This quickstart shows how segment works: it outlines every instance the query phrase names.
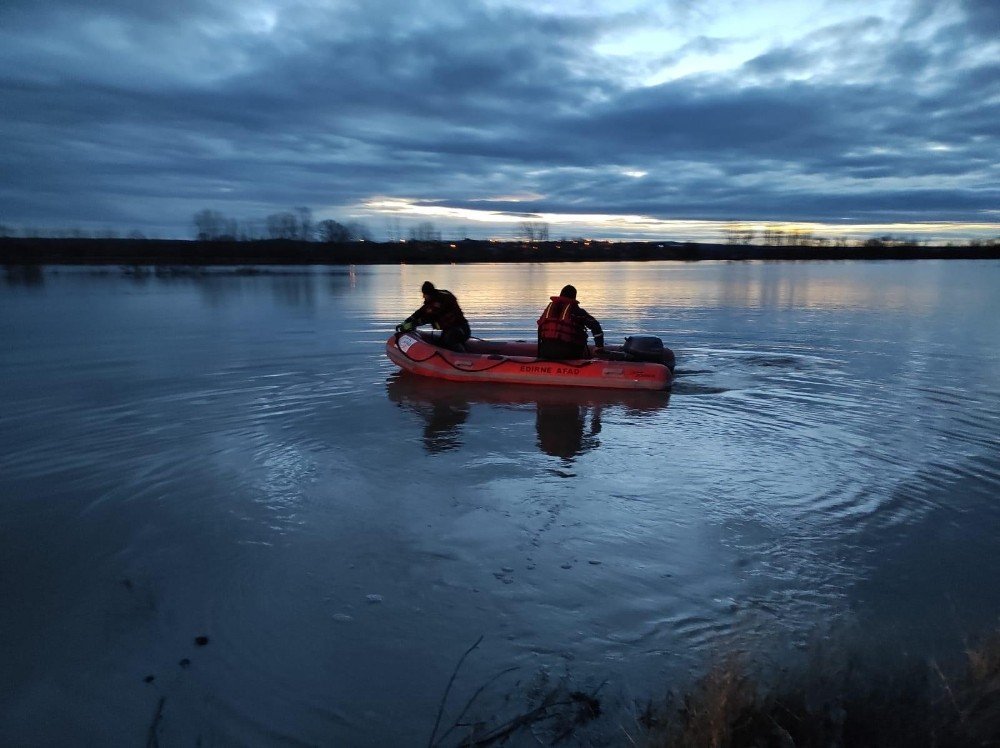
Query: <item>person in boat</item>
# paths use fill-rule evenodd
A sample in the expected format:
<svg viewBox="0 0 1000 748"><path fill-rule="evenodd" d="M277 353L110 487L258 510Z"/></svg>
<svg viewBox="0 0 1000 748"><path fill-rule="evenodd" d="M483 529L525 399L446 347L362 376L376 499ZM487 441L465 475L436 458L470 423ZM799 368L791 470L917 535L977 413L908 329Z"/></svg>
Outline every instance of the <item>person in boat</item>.
<svg viewBox="0 0 1000 748"><path fill-rule="evenodd" d="M395 329L399 332L405 332L426 324L431 324L433 328L441 331L440 344L444 347L458 351L464 350L464 343L471 335L470 327L461 309L457 299L450 291L436 288L430 281L425 281L420 288L425 303Z"/></svg>
<svg viewBox="0 0 1000 748"><path fill-rule="evenodd" d="M586 358L590 356L587 344L587 334L588 328L593 336L595 347L599 350L603 349L604 341L603 331L599 322L582 308L576 298L577 293L574 286L566 285L557 296L553 296L538 320L538 358L561 360Z"/></svg>

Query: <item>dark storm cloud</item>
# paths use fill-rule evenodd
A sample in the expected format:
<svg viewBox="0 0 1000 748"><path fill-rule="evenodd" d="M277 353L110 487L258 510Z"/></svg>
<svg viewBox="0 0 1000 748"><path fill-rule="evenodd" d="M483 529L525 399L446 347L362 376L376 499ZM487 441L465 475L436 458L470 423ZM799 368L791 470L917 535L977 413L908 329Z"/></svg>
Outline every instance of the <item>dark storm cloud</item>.
<svg viewBox="0 0 1000 748"><path fill-rule="evenodd" d="M448 149L436 149L436 141L486 130L551 102L573 107L593 91L607 87L582 58L573 70L566 64L595 32L586 23L513 14L467 13L438 24L429 19L415 26L399 5L399 13L385 5L379 18L353 8L335 18L322 14L285 33L235 41L221 63L240 57L240 64L223 76L210 69L186 81L170 71L160 80L133 80L110 60L89 58L84 70L68 64L90 43L31 6L23 16L15 6L4 11L29 36L43 26L54 38L62 33L75 42L52 46L68 48L60 75L40 74L29 66L20 76L10 69L0 81L0 93L12 115L3 122L4 135L21 146L2 163L8 184L4 197L38 205L37 220L43 220L49 196L67 182L88 179L91 187L117 198L111 185L149 170L149 184L165 179L202 188L204 202L218 197L213 182L278 206L307 198L315 203L320 186L327 199L333 181L351 179L355 198L392 187L410 169L434 169L437 181L448 168ZM218 8L192 6L173 14L178 26L154 26L163 32L219 18ZM130 10L126 36L145 39L152 36L146 22L157 17ZM91 19L103 19L121 9L115 3L89 6ZM43 164L40 192L21 180L33 170L30 164ZM59 69L59 60L49 59L42 69Z"/></svg>
<svg viewBox="0 0 1000 748"><path fill-rule="evenodd" d="M980 37L984 40L995 42L1000 35L1000 4L993 0L961 0L960 4L965 14L967 22L962 26L972 34Z"/></svg>
<svg viewBox="0 0 1000 748"><path fill-rule="evenodd" d="M995 15L993 3L964 2L966 14L920 44L891 36L886 22L873 16L822 29L789 46L772 48L731 73L690 75L658 86L638 88L626 83L636 64L596 55L592 47L610 27L641 28L649 19L637 13L605 17L559 17L523 9L466 3L286 4L276 13L267 2L240 5L192 0L163 5L110 0L38 4L16 1L0 6L0 138L0 222L51 226L113 224L169 235L187 235L192 213L208 206L237 217L257 217L298 205L341 210L377 195L422 199L446 206L483 208L480 198L517 193L544 195L539 200L492 206L515 213L552 212L636 213L665 218L821 219L826 216L978 219L998 203L995 142L1000 67L990 59L956 65L963 49ZM732 40L696 36L673 55L649 59L658 65L681 60L687 52L717 53L728 49ZM911 24L926 24L934 9L914 5Z"/></svg>

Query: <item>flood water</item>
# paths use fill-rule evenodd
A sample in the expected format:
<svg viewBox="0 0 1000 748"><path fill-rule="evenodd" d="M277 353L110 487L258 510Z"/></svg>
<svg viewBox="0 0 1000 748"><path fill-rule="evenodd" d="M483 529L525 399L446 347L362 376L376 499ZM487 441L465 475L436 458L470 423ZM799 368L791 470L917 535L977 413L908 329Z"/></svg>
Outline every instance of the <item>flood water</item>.
<svg viewBox="0 0 1000 748"><path fill-rule="evenodd" d="M485 718L541 677L601 690L610 712L683 684L720 653L744 650L757 662L778 664L841 630L881 647L947 657L969 636L997 625L1000 605L1000 262L800 263L657 263L297 268L147 272L62 268L0 276L0 742L10 745L141 745L154 729L161 745L425 745L458 657L482 636L455 679L443 724L483 685L472 711ZM389 332L420 303L419 286L425 278L458 294L476 336L528 339L547 297L569 282L614 343L631 333L657 334L677 353L677 377L670 395L460 386L401 377L383 352Z"/></svg>

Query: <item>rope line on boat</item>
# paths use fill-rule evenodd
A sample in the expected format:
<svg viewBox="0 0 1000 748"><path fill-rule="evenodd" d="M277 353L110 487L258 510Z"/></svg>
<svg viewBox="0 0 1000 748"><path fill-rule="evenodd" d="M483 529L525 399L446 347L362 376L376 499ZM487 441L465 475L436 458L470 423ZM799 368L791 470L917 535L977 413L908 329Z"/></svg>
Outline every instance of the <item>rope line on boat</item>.
<svg viewBox="0 0 1000 748"><path fill-rule="evenodd" d="M499 357L491 365L475 369L468 369L460 367L447 358L435 344L421 337L432 349L432 355L424 359L417 359L409 355L408 351L404 351L398 348L398 333L397 335L397 348L409 359L417 363L425 363L435 356L439 357L455 370L466 372L485 372L510 361L510 357L494 354ZM555 361L535 357L534 363L549 363L581 369L592 365L596 360L591 360L580 363L575 363L571 361ZM465 355L481 357L488 354L448 351L460 356Z"/></svg>

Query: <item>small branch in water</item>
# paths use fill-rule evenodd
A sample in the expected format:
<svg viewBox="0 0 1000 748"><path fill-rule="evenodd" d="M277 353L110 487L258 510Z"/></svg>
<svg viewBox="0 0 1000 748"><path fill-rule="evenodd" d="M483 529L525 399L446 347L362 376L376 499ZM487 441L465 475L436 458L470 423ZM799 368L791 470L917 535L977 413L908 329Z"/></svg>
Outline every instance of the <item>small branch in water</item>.
<svg viewBox="0 0 1000 748"><path fill-rule="evenodd" d="M568 699L560 699L565 691L558 686L546 694L539 706L523 714L517 716L479 737L469 737L459 744L464 748L484 748L504 741L514 733L523 728L539 724L546 721L561 718L565 719L567 715L557 710L564 708L571 708L576 710L571 723L567 724L562 730L549 744L554 746L571 736L576 727L596 718L600 713L600 704L597 695L603 683L591 695L576 690L568 694Z"/></svg>
<svg viewBox="0 0 1000 748"><path fill-rule="evenodd" d="M932 659L931 665L938 675L949 699L961 723L965 723L965 717L961 708L960 708L954 693L950 686L947 678L936 661Z"/></svg>
<svg viewBox="0 0 1000 748"><path fill-rule="evenodd" d="M467 712L478 697L487 687L504 675L519 669L515 666L502 670L477 689L467 702L448 730L444 732L435 744L439 746L449 734L458 727L464 726L461 721Z"/></svg>
<svg viewBox="0 0 1000 748"><path fill-rule="evenodd" d="M636 742L629 732L628 732L623 724L619 724L619 726L631 746L637 746Z"/></svg>
<svg viewBox="0 0 1000 748"><path fill-rule="evenodd" d="M535 724L546 720L555 718L557 715L548 711L552 708L572 705L571 701L549 701L557 692L552 692L540 706L526 713L517 716L482 737L466 739L459 745L466 747L484 748L505 739L518 730L523 727Z"/></svg>
<svg viewBox="0 0 1000 748"><path fill-rule="evenodd" d="M165 697L160 697L156 712L148 730L146 748L159 748L157 734L157 730L162 717L165 701Z"/></svg>
<svg viewBox="0 0 1000 748"><path fill-rule="evenodd" d="M432 732L428 742L428 748L432 748L435 744L435 738L450 690L456 677L458 672L467 656L479 646L484 637L481 634L474 644L466 650L457 663L450 678L441 700Z"/></svg>

